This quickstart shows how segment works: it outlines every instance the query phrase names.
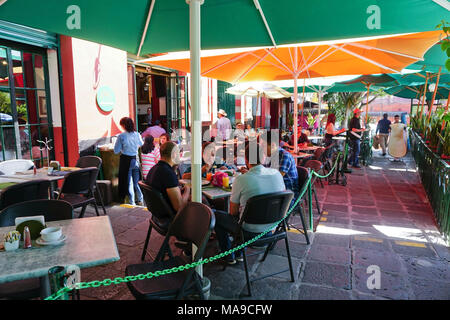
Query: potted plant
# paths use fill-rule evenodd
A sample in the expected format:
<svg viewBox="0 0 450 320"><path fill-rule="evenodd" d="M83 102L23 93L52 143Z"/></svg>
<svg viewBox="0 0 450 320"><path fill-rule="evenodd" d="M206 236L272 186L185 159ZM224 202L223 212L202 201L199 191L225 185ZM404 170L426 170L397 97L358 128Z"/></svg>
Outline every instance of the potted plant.
<svg viewBox="0 0 450 320"><path fill-rule="evenodd" d="M17 250L19 247L19 243L21 235L20 234L18 231L9 231L5 236L4 243L4 247L6 251L10 251Z"/></svg>
<svg viewBox="0 0 450 320"><path fill-rule="evenodd" d="M307 118L308 129L311 131L315 130L314 129L314 126L316 122L317 116L312 116L311 112L310 114L309 112Z"/></svg>

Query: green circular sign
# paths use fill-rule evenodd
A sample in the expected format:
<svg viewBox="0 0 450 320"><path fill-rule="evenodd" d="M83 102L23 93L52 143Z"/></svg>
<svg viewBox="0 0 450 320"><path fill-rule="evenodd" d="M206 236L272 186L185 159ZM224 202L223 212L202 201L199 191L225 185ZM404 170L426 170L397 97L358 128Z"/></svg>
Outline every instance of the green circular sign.
<svg viewBox="0 0 450 320"><path fill-rule="evenodd" d="M97 103L101 110L105 112L111 112L114 108L116 101L115 95L113 90L109 87L107 86L103 86L98 89L97 96Z"/></svg>

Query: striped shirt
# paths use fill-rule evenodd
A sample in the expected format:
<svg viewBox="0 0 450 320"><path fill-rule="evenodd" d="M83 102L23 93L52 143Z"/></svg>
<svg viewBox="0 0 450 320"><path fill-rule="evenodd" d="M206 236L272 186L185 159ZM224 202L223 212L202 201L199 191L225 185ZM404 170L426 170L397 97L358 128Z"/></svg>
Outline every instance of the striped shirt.
<svg viewBox="0 0 450 320"><path fill-rule="evenodd" d="M156 146L153 151L147 154L142 154L141 156L142 168L143 180L145 180L147 176L150 169L158 163L160 159L160 149Z"/></svg>

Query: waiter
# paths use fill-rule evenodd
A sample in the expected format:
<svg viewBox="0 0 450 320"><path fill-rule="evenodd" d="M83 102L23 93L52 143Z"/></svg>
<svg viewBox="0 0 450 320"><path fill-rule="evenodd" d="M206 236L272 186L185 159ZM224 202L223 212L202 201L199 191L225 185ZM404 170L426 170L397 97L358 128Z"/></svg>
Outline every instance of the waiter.
<svg viewBox="0 0 450 320"><path fill-rule="evenodd" d="M217 132L217 137L223 141L224 141L228 140L232 130L231 122L230 121L227 117L227 113L222 109L221 108L218 112L218 118L219 118L216 124Z"/></svg>
<svg viewBox="0 0 450 320"><path fill-rule="evenodd" d="M365 128L361 128L360 120L360 116L362 112L359 108L354 110L354 116L351 120L349 128L349 132L350 138L352 145L352 153L349 160L349 164L354 168L361 168L359 164L360 142L362 134L365 130Z"/></svg>

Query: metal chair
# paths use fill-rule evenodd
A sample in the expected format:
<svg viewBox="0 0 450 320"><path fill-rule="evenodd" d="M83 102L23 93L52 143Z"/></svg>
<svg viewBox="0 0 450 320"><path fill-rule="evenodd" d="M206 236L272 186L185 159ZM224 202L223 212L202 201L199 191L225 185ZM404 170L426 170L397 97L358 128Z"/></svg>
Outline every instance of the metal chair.
<svg viewBox="0 0 450 320"><path fill-rule="evenodd" d="M317 173L323 171L323 163L317 160L309 160L305 163L304 167L314 170ZM324 186L321 178L318 177L317 179L318 179L320 183L322 188L324 188Z"/></svg>
<svg viewBox="0 0 450 320"><path fill-rule="evenodd" d="M76 164L76 167L81 168L97 167L100 172L102 164L102 160L100 157L94 156L84 156L79 158ZM107 215L102 196L100 192L96 180L94 187L94 197L98 197L99 200L105 215Z"/></svg>
<svg viewBox="0 0 450 320"><path fill-rule="evenodd" d="M88 204L93 203L94 205L97 216L100 216L94 195L94 187L96 182L96 178L98 174L98 168L93 167L91 168L86 168L71 172L65 176L61 190L57 192L58 196L57 199L67 201L72 205L74 209L81 207L82 209L79 218L84 217L85 211Z"/></svg>
<svg viewBox="0 0 450 320"><path fill-rule="evenodd" d="M53 221L64 220L73 218L73 208L68 202L55 200L36 200L32 201L26 201L9 206L0 212L0 227L14 226L16 217L33 216L44 216L46 221ZM22 280L1 284L0 285L0 299L15 300L21 300L37 298L40 296L40 281L37 277L32 279ZM75 295L79 300L79 292L74 292L73 298L75 299Z"/></svg>
<svg viewBox="0 0 450 320"><path fill-rule="evenodd" d="M244 232L243 223L256 224L274 224L283 218L288 211L292 199L294 195L292 191L279 192L261 195L250 198L247 202L241 217L239 224L240 227L234 244L239 245L250 239L245 236L253 233ZM262 279L277 274L290 271L291 281L295 282L288 240L286 218L276 228L274 234L268 234L252 243L252 246L268 246L265 250L261 263L265 260L269 252L279 240L285 240L289 269L284 270L267 275L262 276L254 279L250 279L247 260L246 247L242 251L244 262L244 266L248 291L248 295L251 296L251 282Z"/></svg>
<svg viewBox="0 0 450 320"><path fill-rule="evenodd" d="M151 236L152 229L155 229L160 235L166 236L170 225L174 218L176 213L172 208L167 202L161 193L145 183L140 180L139 185L144 197L144 201L146 205L148 210L151 214L151 218L149 220L149 227L143 250L141 260L144 262L147 251L148 244Z"/></svg>
<svg viewBox="0 0 450 320"><path fill-rule="evenodd" d="M12 185L4 189L0 193L0 210L14 204L26 201L42 199L49 199L50 182L45 180L36 180L32 181L29 181Z"/></svg>
<svg viewBox="0 0 450 320"><path fill-rule="evenodd" d="M16 173L17 172L26 171L31 169L34 167L34 163L30 160L22 159L17 159L15 160L9 160L1 162L0 163L0 174L3 175L12 175Z"/></svg>
<svg viewBox="0 0 450 320"><path fill-rule="evenodd" d="M211 209L205 205L191 202L186 205L174 218L156 258L153 263L149 263L130 265L126 267L126 276L133 276L181 266L191 262L196 262L203 258L203 255L210 236L215 224L215 218ZM203 299L205 299L203 291L202 280L194 267L186 270L168 274L159 277L132 282L127 283L129 289L135 298L140 300L145 299L155 299L159 300L180 299L190 295L197 294ZM196 245L198 249L195 254L193 261L186 261L186 258L180 255L173 257L170 248L169 241L172 237L186 240ZM165 260L166 255L169 255L169 259Z"/></svg>

